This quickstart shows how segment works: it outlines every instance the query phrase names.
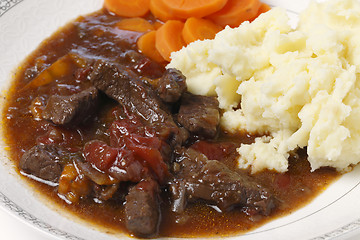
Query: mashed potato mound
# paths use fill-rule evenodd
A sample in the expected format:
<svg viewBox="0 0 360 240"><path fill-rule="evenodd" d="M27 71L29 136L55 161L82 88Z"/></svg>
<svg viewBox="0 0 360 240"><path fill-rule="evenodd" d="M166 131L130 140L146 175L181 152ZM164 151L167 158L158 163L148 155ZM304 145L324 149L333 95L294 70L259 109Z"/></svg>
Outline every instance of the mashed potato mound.
<svg viewBox="0 0 360 240"><path fill-rule="evenodd" d="M289 152L307 146L308 160L313 171L324 166L330 166L344 172L352 165L360 162L360 3L355 0L332 0L323 3L312 3L300 16L299 24L295 30L291 28L285 10L275 8L264 14L251 23L246 22L237 28L227 28L217 34L214 40L198 41L179 51L172 54L172 60L168 67L174 67L182 71L187 78L188 89L191 93L218 97L220 108L224 110L221 122L223 128L231 132L244 131L261 133L267 136L257 138L253 144L242 144L237 150L239 154L239 168L249 168L254 172L266 169L287 172Z"/></svg>

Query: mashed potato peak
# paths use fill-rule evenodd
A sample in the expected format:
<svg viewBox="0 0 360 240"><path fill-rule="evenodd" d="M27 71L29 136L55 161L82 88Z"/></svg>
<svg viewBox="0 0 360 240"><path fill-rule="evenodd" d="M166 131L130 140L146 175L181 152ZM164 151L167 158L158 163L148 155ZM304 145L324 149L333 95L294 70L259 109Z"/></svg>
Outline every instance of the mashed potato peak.
<svg viewBox="0 0 360 240"><path fill-rule="evenodd" d="M221 121L222 127L228 131L233 132L245 130L251 132L266 133L267 136L257 138L253 144L242 144L237 150L239 154L239 167L244 168L250 167L253 172L270 169L282 172L287 171L289 152L298 148L307 147L308 158L312 171L326 165L342 170L347 170L349 166L360 162L360 3L355 0L331 0L323 3L312 3L300 16L299 24L296 29L291 29L285 10L275 8L264 14L251 23L246 22L236 29L227 28L218 33L214 40L198 41L179 51L172 54L172 60L168 67L174 67L182 71L186 77L189 91L196 94L217 96L221 107L224 111ZM234 110L240 103L242 108Z"/></svg>

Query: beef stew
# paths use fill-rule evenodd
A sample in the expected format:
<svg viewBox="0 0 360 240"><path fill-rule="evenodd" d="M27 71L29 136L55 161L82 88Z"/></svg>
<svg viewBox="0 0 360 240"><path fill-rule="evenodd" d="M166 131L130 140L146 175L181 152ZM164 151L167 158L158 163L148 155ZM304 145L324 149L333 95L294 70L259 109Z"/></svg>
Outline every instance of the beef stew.
<svg viewBox="0 0 360 240"><path fill-rule="evenodd" d="M334 169L326 168L311 172L303 149L291 155L289 172L283 174L267 171L253 175L236 167L236 147L243 143L252 142L255 136L245 133L230 135L219 128L220 113L217 100L211 97L195 96L186 92L185 77L175 69L165 70L164 65L155 62L142 55L134 44L141 33L119 30L115 24L122 19L103 10L79 18L66 26L43 43L26 61L15 79L7 96L3 118L6 140L10 148L10 154L21 174L34 183L38 190L58 204L80 216L108 228L126 232L137 237L167 237L224 236L248 231L276 217L289 213L314 197L339 175ZM147 19L151 24L154 20L150 14Z"/></svg>

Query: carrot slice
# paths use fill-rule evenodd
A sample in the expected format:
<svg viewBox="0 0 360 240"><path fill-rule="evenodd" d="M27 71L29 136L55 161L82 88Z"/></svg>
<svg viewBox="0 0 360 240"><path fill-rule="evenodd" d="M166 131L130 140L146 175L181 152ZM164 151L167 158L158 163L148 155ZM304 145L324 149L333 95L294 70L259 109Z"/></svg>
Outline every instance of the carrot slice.
<svg viewBox="0 0 360 240"><path fill-rule="evenodd" d="M138 49L145 55L151 59L157 62L164 62L165 60L158 51L155 46L156 32L157 31L151 31L147 33L146 33L139 38L137 42Z"/></svg>
<svg viewBox="0 0 360 240"><path fill-rule="evenodd" d="M144 18L136 17L134 18L127 18L120 20L117 24L116 22L116 27L123 30L133 31L140 32L145 32L154 30L154 26L146 20Z"/></svg>
<svg viewBox="0 0 360 240"><path fill-rule="evenodd" d="M267 11L271 10L271 8L268 4L264 3L261 3L260 7L257 14L254 18L249 21L251 21L255 20L257 17L263 13L267 12Z"/></svg>
<svg viewBox="0 0 360 240"><path fill-rule="evenodd" d="M213 21L214 23L224 27L228 25L231 27L238 27L243 21L251 20L256 17L259 10L261 4L259 0L228 0L227 4L219 11L215 13L208 16L207 18Z"/></svg>
<svg viewBox="0 0 360 240"><path fill-rule="evenodd" d="M162 0L163 3L171 10L172 10L172 14L173 14L182 18L196 17L200 18L216 12L223 8L227 2L229 0L195 0L197 1L191 0ZM236 0L239 1L241 0Z"/></svg>
<svg viewBox="0 0 360 240"><path fill-rule="evenodd" d="M48 84L55 80L55 79L60 78L64 76L69 73L71 64L74 62L73 56L72 54L68 54L60 58L53 63L48 68L44 70L37 76L27 84L24 88L30 87L34 87L32 88L43 86Z"/></svg>
<svg viewBox="0 0 360 240"><path fill-rule="evenodd" d="M182 37L182 32L184 25L184 23L180 21L174 20L169 20L162 26L156 31L156 42L155 44L156 48L164 59L170 62L170 58L171 52L177 51L181 49L185 44L185 43Z"/></svg>
<svg viewBox="0 0 360 240"><path fill-rule="evenodd" d="M190 17L192 18L188 18L184 25L183 31L182 32L183 38L187 44L197 40L212 39L215 37L216 33L222 30L222 28L209 20L198 18Z"/></svg>
<svg viewBox="0 0 360 240"><path fill-rule="evenodd" d="M180 20L181 18L175 15L171 9L166 6L162 0L150 0L150 10L153 15L158 19L165 22L165 21L170 20Z"/></svg>
<svg viewBox="0 0 360 240"><path fill-rule="evenodd" d="M268 4L264 3L261 3L260 7L259 8L257 16L258 15L259 15L268 11L272 9L271 8Z"/></svg>
<svg viewBox="0 0 360 240"><path fill-rule="evenodd" d="M150 0L105 0L104 3L105 8L109 11L114 13L117 15L125 17L137 17L144 16L149 10L149 4Z"/></svg>

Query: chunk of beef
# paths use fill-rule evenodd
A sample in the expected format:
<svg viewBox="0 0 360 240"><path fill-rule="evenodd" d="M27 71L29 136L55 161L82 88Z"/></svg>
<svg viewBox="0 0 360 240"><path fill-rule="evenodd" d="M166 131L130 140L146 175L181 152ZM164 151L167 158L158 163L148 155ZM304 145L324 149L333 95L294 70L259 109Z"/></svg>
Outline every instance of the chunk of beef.
<svg viewBox="0 0 360 240"><path fill-rule="evenodd" d="M193 95L188 93L183 95L179 112L178 117L178 122L188 130L193 133L200 135L200 136L212 138L216 135L218 126L220 121L219 103L215 97L209 97L205 96Z"/></svg>
<svg viewBox="0 0 360 240"><path fill-rule="evenodd" d="M139 116L149 124L156 128L158 135L163 140L174 144L181 143L187 138L187 134L182 131L175 123L172 117L165 109L166 109L162 102L155 92L150 88L134 73L122 67L112 63L106 62L102 60L98 60L93 66L93 70L88 77L95 87L102 91L107 95L117 101L131 112Z"/></svg>
<svg viewBox="0 0 360 240"><path fill-rule="evenodd" d="M62 125L71 123L74 124L78 123L88 118L91 114L95 112L98 104L98 92L95 87L91 87L81 92L68 96L64 96L54 95L49 98L46 106L42 114L43 118L51 121L56 124Z"/></svg>
<svg viewBox="0 0 360 240"><path fill-rule="evenodd" d="M93 83L95 87L104 92L105 94L114 99L124 106L127 107L130 112L134 112L150 123L165 122L170 116L162 109L161 102L152 91L150 91L138 77L132 72L122 67L115 64L99 60L94 64L93 69L89 76L89 80Z"/></svg>
<svg viewBox="0 0 360 240"><path fill-rule="evenodd" d="M170 185L170 190L173 197L173 211L181 213L183 211L188 200L202 199L215 204L222 210L228 210L236 206L252 208L254 211L252 212L264 215L268 215L275 206L275 199L269 191L255 182L249 176L240 174L231 170L224 164L216 160L208 160L205 155L199 153L192 149L182 150L180 155L177 160L179 165L176 171L176 177Z"/></svg>
<svg viewBox="0 0 360 240"><path fill-rule="evenodd" d="M129 193L126 197L125 210L125 216L126 226L129 231L135 235L139 237L151 237L157 235L160 221L161 219L159 198L158 194L159 190L159 187L156 181L152 180L144 180L136 185L130 189Z"/></svg>
<svg viewBox="0 0 360 240"><path fill-rule="evenodd" d="M19 162L19 167L23 172L27 173L44 180L52 182L57 183L62 172L63 167L60 162L60 158L63 153L64 155L64 150L52 145L36 145L26 152L24 153Z"/></svg>
<svg viewBox="0 0 360 240"><path fill-rule="evenodd" d="M171 68L166 70L162 77L159 79L158 86L157 90L160 97L164 102L173 103L179 100L182 95L186 90L187 89L185 76L178 70L173 68Z"/></svg>

